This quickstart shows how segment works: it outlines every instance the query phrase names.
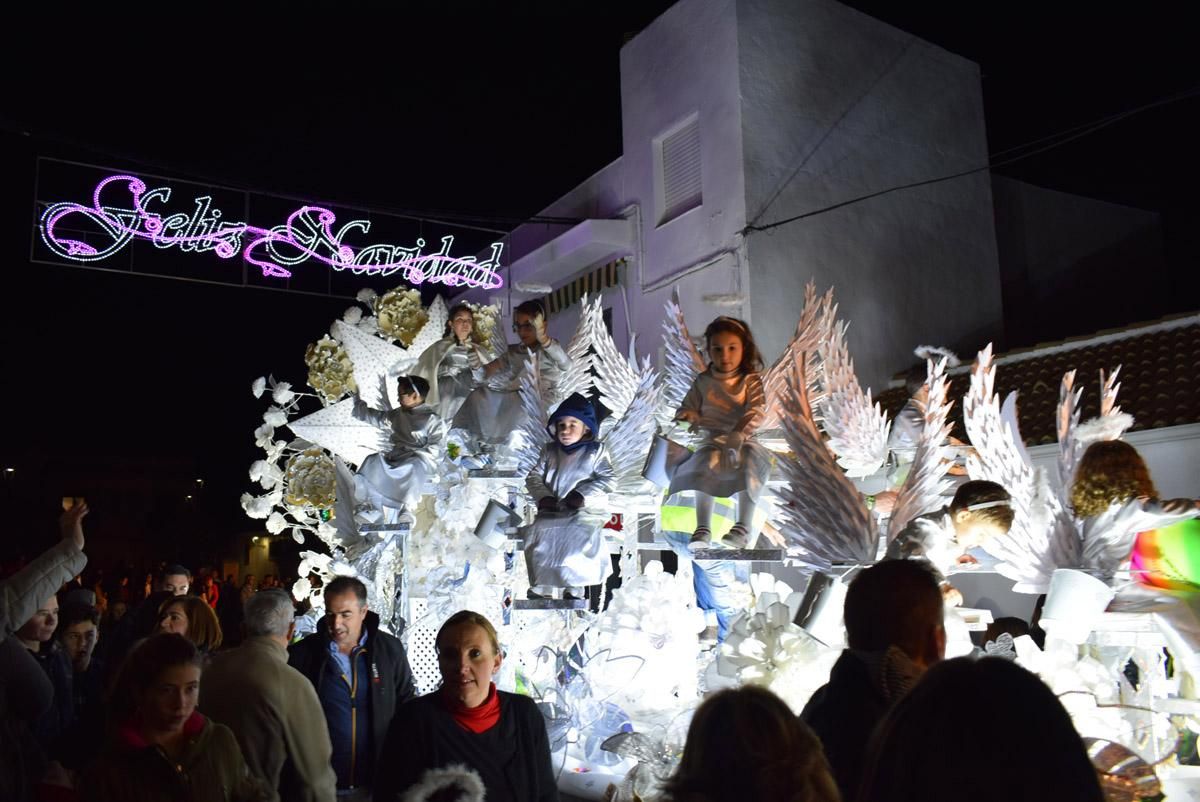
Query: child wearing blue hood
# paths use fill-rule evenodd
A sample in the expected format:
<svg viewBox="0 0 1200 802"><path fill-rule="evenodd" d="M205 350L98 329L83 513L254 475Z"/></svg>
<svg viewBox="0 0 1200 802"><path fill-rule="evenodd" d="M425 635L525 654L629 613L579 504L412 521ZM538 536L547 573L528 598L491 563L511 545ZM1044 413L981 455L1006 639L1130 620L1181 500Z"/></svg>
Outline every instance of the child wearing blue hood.
<svg viewBox="0 0 1200 802"><path fill-rule="evenodd" d="M553 441L545 445L538 460L526 480L527 489L539 508L535 521L524 529L524 550L531 588L529 597L538 598L550 594L554 588L564 588L564 598L583 598L583 587L603 583L611 571L611 562L602 534L602 527L609 516L603 509L593 509L605 501L614 481L613 470L607 449L594 438L597 427L595 410L588 399L577 393L567 398L551 415L547 427Z"/></svg>

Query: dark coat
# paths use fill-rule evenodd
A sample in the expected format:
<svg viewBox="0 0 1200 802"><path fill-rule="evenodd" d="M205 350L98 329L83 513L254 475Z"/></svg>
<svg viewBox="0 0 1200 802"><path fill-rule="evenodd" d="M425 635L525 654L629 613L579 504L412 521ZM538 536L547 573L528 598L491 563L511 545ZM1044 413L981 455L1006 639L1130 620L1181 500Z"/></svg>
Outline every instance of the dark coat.
<svg viewBox="0 0 1200 802"><path fill-rule="evenodd" d="M266 792L249 774L236 740L230 730L196 713L184 726L189 736L182 752L176 760L170 760L161 748L140 742L140 736L119 729L114 741L85 773L80 787L82 802L262 802L268 798Z"/></svg>
<svg viewBox="0 0 1200 802"><path fill-rule="evenodd" d="M379 617L373 612L368 612L364 624L367 632L366 653L370 663L370 695L372 730L372 746L375 764L379 765L379 758L389 726L399 706L415 696L412 674L404 647L398 638L379 630ZM329 647L331 639L326 622L322 621L317 631L289 647L288 663L307 677L320 697L325 665L330 658Z"/></svg>
<svg viewBox="0 0 1200 802"><path fill-rule="evenodd" d="M528 697L499 691L500 717L497 724L485 732L476 734L461 727L435 691L405 704L393 720L384 753L376 774L374 802L395 802L401 794L419 782L427 770L461 764L477 772L485 785L487 802L557 802L559 797L552 765L545 722L533 701Z"/></svg>
<svg viewBox="0 0 1200 802"><path fill-rule="evenodd" d="M831 670L830 681L815 692L799 716L819 737L843 799L854 800L863 773L865 757L873 731L890 707L881 690L872 680L865 663L848 650L843 652Z"/></svg>

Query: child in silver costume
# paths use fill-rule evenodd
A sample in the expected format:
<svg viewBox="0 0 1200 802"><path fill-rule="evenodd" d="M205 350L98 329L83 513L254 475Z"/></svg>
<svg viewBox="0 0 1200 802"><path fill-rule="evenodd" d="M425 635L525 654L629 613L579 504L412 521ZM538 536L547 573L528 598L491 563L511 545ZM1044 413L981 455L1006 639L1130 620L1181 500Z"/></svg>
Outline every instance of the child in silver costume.
<svg viewBox="0 0 1200 802"><path fill-rule="evenodd" d="M724 539L725 546L744 548L753 541L753 514L770 474L771 460L769 452L752 438L766 411L766 397L760 372L762 363L751 332L743 321L723 316L715 319L704 332L710 367L697 376L676 414L676 419L690 424L693 431L703 431L703 439L696 451L677 467L671 481L669 493L694 489L697 497L697 527L688 546L692 548L705 548L711 539L711 523L714 497L737 496L738 520Z"/></svg>
<svg viewBox="0 0 1200 802"><path fill-rule="evenodd" d="M536 520L523 530L524 549L532 597L541 597L554 588L564 588L566 598L582 598L583 587L603 583L611 571L611 563L601 530L609 515L606 510L594 508L606 500L614 481L612 465L606 447L593 438L597 428L596 415L591 403L580 394L572 394L551 415L547 428L554 440L545 445L537 462L527 477L526 485L538 508Z"/></svg>

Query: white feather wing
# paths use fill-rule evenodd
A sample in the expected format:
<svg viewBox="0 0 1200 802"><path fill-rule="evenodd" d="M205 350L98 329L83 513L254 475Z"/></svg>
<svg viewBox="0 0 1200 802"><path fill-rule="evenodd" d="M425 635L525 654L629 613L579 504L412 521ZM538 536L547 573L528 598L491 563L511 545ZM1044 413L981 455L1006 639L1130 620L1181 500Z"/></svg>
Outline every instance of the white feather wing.
<svg viewBox="0 0 1200 802"><path fill-rule="evenodd" d="M1007 535L990 539L984 548L1000 560L997 570L1017 583L1015 590L1022 592L1043 592L1054 569L1078 564L1079 542L1078 534L1059 505L1057 496L1049 491L1044 472L1034 471L1015 424L1015 399L1012 395L1006 403L1007 413L1003 412L994 391L995 367L990 345L979 353L971 374L971 386L964 400L964 423L974 451L966 460L970 478L993 481L1003 486L1012 498L1014 521Z"/></svg>
<svg viewBox="0 0 1200 802"><path fill-rule="evenodd" d="M536 463L544 445L551 440L546 427L548 422L549 410L541 391L540 371L538 367L538 361L531 352L527 352L518 392L524 412L523 421L518 430L520 435L517 459L517 470L521 476L526 476Z"/></svg>
<svg viewBox="0 0 1200 802"><path fill-rule="evenodd" d="M598 300L591 312L594 384L599 394L601 403L617 418L623 417L641 388L645 366L639 371L635 358L625 356L618 350L612 337L604 323L602 309Z"/></svg>
<svg viewBox="0 0 1200 802"><path fill-rule="evenodd" d="M407 373L427 348L443 338L448 320L448 311L445 303L441 296L437 296L426 309L427 321L413 339L405 351L407 365L403 366L402 373Z"/></svg>
<svg viewBox="0 0 1200 802"><path fill-rule="evenodd" d="M813 570L827 570L835 563L870 563L875 559L879 538L873 517L863 503L858 491L838 466L825 444L813 418L808 396L807 360L800 359L783 399L783 427L789 447L794 456L780 456L781 463L787 482L780 492L780 517L789 555Z"/></svg>
<svg viewBox="0 0 1200 802"><path fill-rule="evenodd" d="M671 421L698 374L704 371L706 367L704 360L691 339L680 305L677 292L673 291L671 297L665 305L666 318L663 324L664 338L664 392L659 414L660 420L667 422Z"/></svg>
<svg viewBox="0 0 1200 802"><path fill-rule="evenodd" d="M582 300L582 312L575 332L565 349L570 361L554 389L553 397L548 400L548 407L554 408L573 393L589 396L592 388L593 377L591 371L593 360L591 350L595 336L592 306L599 306L600 301L599 296L590 302L586 293Z"/></svg>
<svg viewBox="0 0 1200 802"><path fill-rule="evenodd" d="M820 405L823 428L829 438L829 446L838 457L838 462L851 477L863 477L873 475L882 467L888 456L888 440L891 424L878 402L873 404L870 390L863 391L856 376L845 338L847 325L839 321L831 326L830 334L822 351L822 365L825 393Z"/></svg>
<svg viewBox="0 0 1200 802"><path fill-rule="evenodd" d="M946 473L952 463L950 449L944 445L950 432L949 414L953 404L947 399L946 358L942 357L936 364L930 361L928 365L926 386L928 390L923 427L917 443L911 468L898 496L888 527L888 540L893 540L910 521L943 505L942 497L949 492L950 486Z"/></svg>
<svg viewBox="0 0 1200 802"><path fill-rule="evenodd" d="M621 416L608 431L604 440L610 454L616 480L614 493L637 494L644 492L649 484L641 475L656 429L656 411L660 408L663 389L659 383L657 372L652 367L648 357L643 361L635 393Z"/></svg>
<svg viewBox="0 0 1200 802"><path fill-rule="evenodd" d="M821 347L829 336L832 323L833 305L831 288L818 300L814 284L810 282L806 285L804 303L793 338L773 365L764 373L763 380L766 399L766 413L758 428L765 431L781 426L781 412L784 398L798 362L804 360L809 369L804 372L810 385L806 390L813 413L818 413L820 404L818 385L819 377L818 372L811 369L814 357L819 357Z"/></svg>

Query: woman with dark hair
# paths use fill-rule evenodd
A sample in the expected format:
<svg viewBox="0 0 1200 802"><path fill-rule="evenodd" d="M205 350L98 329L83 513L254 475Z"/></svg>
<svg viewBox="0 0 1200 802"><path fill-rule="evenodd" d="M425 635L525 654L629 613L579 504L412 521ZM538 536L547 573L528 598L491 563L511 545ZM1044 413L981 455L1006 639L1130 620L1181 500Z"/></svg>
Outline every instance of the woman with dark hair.
<svg viewBox="0 0 1200 802"><path fill-rule="evenodd" d="M547 732L540 712L530 698L497 690L491 679L503 662L495 628L483 615L465 610L454 614L440 629L435 642L443 681L440 688L403 705L392 720L376 774L374 796L375 802L419 800L442 798L437 793L456 788L460 795L447 798L482 799L485 792L487 802L555 802L559 798L551 762Z"/></svg>
<svg viewBox="0 0 1200 802"><path fill-rule="evenodd" d="M890 711L875 733L858 799L862 802L1009 802L1038 799L1068 799L1078 802L1104 802L1098 778L1068 714L1051 690L1037 677L1009 660L998 658L956 658L931 667L909 693Z"/></svg>
<svg viewBox="0 0 1200 802"><path fill-rule="evenodd" d="M178 634L186 637L204 654L210 654L220 647L223 635L219 621L215 612L201 597L189 596L172 596L162 603L159 612L158 631Z"/></svg>
<svg viewBox="0 0 1200 802"><path fill-rule="evenodd" d="M196 712L203 658L194 645L180 634L160 633L147 638L129 655L119 674L113 696L113 727L104 751L85 774L80 797L86 802L172 802L185 799L191 802L246 802L269 799L268 794L251 779L237 742L230 730Z"/></svg>
<svg viewBox="0 0 1200 802"><path fill-rule="evenodd" d="M679 766L664 788L664 798L673 802L838 802L840 797L819 741L813 732L772 692L756 685L721 691L707 698L693 715Z"/></svg>
<svg viewBox="0 0 1200 802"><path fill-rule="evenodd" d="M474 314L470 306L460 302L450 308L443 338L429 346L419 357L413 373L422 377L429 383L429 391L424 401L434 408L443 420L450 422L470 393L483 379L484 353L480 336L474 327Z"/></svg>

